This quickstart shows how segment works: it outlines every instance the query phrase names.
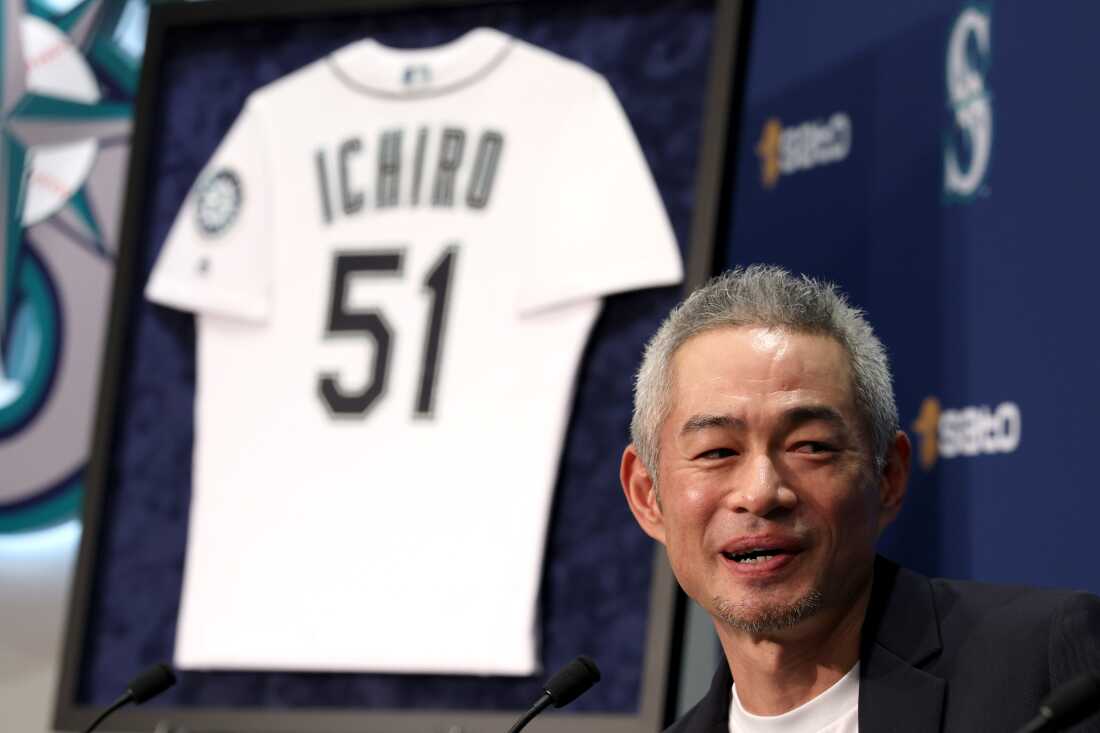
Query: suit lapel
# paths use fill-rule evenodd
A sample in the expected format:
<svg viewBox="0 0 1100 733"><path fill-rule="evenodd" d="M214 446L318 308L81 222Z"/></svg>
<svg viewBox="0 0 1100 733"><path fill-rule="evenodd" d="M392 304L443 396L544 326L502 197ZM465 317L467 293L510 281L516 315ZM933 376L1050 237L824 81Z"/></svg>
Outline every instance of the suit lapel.
<svg viewBox="0 0 1100 733"><path fill-rule="evenodd" d="M882 558L877 558L875 567L871 601L862 633L859 702L859 730L868 733L934 733L941 730L943 707L947 686L942 679L922 670L919 665L939 654L942 649L938 617L928 579L910 572ZM731 680L728 667L722 663L712 682L709 692L677 730L681 733L723 733L727 730Z"/></svg>
<svg viewBox="0 0 1100 733"><path fill-rule="evenodd" d="M940 730L946 683L941 679L920 669L920 665L941 651L938 617L928 580L879 557L876 562L871 601L863 631L859 702L859 725L861 732L928 733Z"/></svg>
<svg viewBox="0 0 1100 733"><path fill-rule="evenodd" d="M707 693L693 712L692 717L681 733L728 733L728 716L731 699L732 678L727 664L723 661L712 679L711 685Z"/></svg>
<svg viewBox="0 0 1100 733"><path fill-rule="evenodd" d="M941 717L946 685L944 681L912 666L882 646L875 644L861 664L859 698L859 730L871 733L933 733L941 729Z"/></svg>

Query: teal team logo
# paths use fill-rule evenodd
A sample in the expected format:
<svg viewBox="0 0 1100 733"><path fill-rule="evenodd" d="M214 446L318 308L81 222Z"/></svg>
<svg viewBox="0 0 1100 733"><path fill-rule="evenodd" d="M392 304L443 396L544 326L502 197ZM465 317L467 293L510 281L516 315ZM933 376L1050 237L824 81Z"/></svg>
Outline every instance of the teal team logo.
<svg viewBox="0 0 1100 733"><path fill-rule="evenodd" d="M131 108L148 7L142 1L81 0L5 0L0 23L0 221L0 437L0 532L26 531L63 521L76 514L87 451L117 243L123 183L129 148Z"/></svg>
<svg viewBox="0 0 1100 733"><path fill-rule="evenodd" d="M196 216L199 229L205 236L214 236L228 229L236 219L242 203L242 188L239 176L231 169L221 169L201 180L196 189Z"/></svg>
<svg viewBox="0 0 1100 733"><path fill-rule="evenodd" d="M989 83L991 60L991 8L987 5L972 5L964 9L953 24L948 41L946 61L947 102L950 119L944 145L944 192L948 201L966 201L975 196L989 194L986 180L991 158L993 135L993 106Z"/></svg>

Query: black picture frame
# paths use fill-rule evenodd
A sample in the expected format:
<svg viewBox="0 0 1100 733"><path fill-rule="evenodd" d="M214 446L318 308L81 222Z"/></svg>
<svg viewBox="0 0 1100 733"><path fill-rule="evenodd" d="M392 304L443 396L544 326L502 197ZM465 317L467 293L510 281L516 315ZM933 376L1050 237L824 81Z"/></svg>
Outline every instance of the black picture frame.
<svg viewBox="0 0 1100 733"><path fill-rule="evenodd" d="M125 286L138 275L143 221L148 203L148 180L158 76L167 38L174 32L222 23L242 23L274 19L301 19L409 9L425 10L494 5L519 5L523 2L470 2L466 0L319 0L213 0L201 3L154 3L151 8L148 35L135 112L135 125L105 360L101 375L91 458L86 476L82 536L71 595L54 712L54 726L61 730L80 730L90 723L100 708L79 701L78 687L86 653L88 615L99 562L101 534L108 506L112 441L122 393L122 362L129 344L133 288ZM690 292L712 275L720 253L719 235L729 184L725 174L737 118L734 110L743 73L749 3L738 0L716 0L695 177L695 190L685 268L684 292ZM181 706L121 709L108 723L112 730L205 731L307 731L319 733L446 731L450 733L482 733L505 730L524 710L391 710L324 707L269 709L255 707L203 708ZM584 713L544 716L530 726L533 731L597 730L612 733L662 730L676 711L684 603L661 548L654 550L644 662L638 709L632 713ZM532 701L540 691L532 688Z"/></svg>

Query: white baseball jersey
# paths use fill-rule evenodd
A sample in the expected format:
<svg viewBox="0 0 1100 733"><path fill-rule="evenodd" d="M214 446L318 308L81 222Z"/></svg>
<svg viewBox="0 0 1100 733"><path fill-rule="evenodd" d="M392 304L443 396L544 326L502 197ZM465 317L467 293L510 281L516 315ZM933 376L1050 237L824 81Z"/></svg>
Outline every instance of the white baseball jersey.
<svg viewBox="0 0 1100 733"><path fill-rule="evenodd" d="M604 294L680 281L679 253L659 196L624 113L605 79L585 67L492 30L478 29L445 46L414 51L388 49L369 39L349 46L253 93L177 217L146 289L148 299L199 315L193 492L175 662L179 667L526 675L537 671L536 602L551 495L571 402L575 369Z"/></svg>

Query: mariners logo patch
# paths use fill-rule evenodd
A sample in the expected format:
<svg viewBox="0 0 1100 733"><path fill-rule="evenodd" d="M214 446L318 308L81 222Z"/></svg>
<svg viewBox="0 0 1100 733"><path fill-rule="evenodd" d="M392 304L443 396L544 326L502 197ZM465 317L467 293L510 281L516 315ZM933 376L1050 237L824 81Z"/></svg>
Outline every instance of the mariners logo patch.
<svg viewBox="0 0 1100 733"><path fill-rule="evenodd" d="M220 234L230 227L236 220L243 201L242 188L240 179L234 171L224 168L203 179L196 191L196 206L197 222L200 230L204 235L213 236Z"/></svg>

